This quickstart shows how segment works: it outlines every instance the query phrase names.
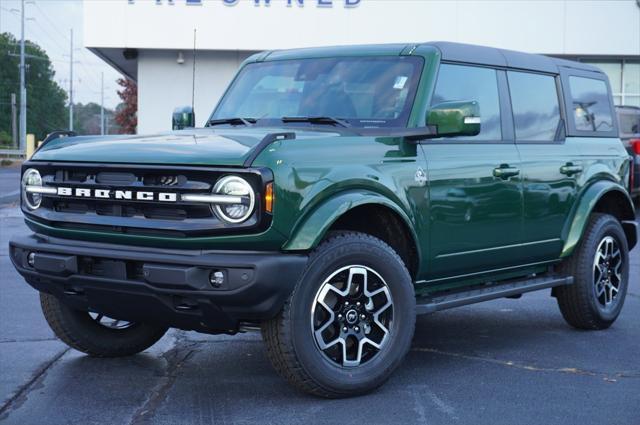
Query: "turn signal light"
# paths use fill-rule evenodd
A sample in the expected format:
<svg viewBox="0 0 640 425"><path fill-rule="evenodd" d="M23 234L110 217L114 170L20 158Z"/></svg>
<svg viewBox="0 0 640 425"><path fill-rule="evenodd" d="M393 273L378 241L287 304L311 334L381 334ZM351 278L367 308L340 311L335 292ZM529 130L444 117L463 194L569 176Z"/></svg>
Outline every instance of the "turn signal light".
<svg viewBox="0 0 640 425"><path fill-rule="evenodd" d="M266 212L271 213L273 212L274 192L273 194L273 183L269 183L266 185L265 194L265 208Z"/></svg>

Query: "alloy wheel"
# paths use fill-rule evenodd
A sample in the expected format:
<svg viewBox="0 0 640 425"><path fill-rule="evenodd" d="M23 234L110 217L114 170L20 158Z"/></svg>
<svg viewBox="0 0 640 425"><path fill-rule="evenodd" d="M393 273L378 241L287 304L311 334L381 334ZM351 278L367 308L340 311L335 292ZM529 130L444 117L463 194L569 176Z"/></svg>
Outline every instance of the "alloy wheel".
<svg viewBox="0 0 640 425"><path fill-rule="evenodd" d="M615 238L607 236L602 239L597 248L593 264L593 274L594 292L597 300L601 308L608 309L612 306L617 299L618 294L622 280L622 274L623 262L622 253Z"/></svg>
<svg viewBox="0 0 640 425"><path fill-rule="evenodd" d="M393 300L388 286L382 277L371 268L358 265L350 265L335 271L321 285L314 300L311 313L311 325L316 344L328 360L337 365L345 367L356 367L371 360L383 349L389 338L393 314Z"/></svg>

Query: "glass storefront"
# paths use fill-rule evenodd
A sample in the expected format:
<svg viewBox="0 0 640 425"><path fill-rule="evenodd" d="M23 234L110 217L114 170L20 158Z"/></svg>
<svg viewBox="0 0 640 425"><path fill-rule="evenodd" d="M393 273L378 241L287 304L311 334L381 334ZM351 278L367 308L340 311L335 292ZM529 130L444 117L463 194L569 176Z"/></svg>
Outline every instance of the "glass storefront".
<svg viewBox="0 0 640 425"><path fill-rule="evenodd" d="M614 99L616 105L640 106L640 61L636 60L597 60L585 59L580 62L588 63L598 67L608 75L612 88Z"/></svg>

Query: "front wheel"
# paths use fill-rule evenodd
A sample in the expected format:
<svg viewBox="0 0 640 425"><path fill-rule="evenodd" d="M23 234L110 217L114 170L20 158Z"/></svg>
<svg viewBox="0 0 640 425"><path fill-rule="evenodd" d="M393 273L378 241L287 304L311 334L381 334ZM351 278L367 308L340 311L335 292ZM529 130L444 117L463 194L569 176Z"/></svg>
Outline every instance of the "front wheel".
<svg viewBox="0 0 640 425"><path fill-rule="evenodd" d="M157 342L167 331L167 327L124 321L110 318L101 314L75 310L66 305L54 296L46 293L40 293L41 307L46 320L57 337L72 348L95 357L117 357L133 355L148 348Z"/></svg>
<svg viewBox="0 0 640 425"><path fill-rule="evenodd" d="M629 259L627 241L620 223L613 216L605 214L593 214L578 246L572 256L562 265L563 273L574 276L574 284L556 288L556 296L562 315L569 324L576 328L590 330L606 329L612 325L619 315L623 305L628 287Z"/></svg>
<svg viewBox="0 0 640 425"><path fill-rule="evenodd" d="M295 386L312 394L330 398L354 396L368 392L384 383L401 362L410 347L415 325L415 297L410 276L402 260L387 244L369 235L352 232L334 234L319 246L311 255L306 270L283 309L277 317L263 324L262 331L268 355L275 369Z"/></svg>

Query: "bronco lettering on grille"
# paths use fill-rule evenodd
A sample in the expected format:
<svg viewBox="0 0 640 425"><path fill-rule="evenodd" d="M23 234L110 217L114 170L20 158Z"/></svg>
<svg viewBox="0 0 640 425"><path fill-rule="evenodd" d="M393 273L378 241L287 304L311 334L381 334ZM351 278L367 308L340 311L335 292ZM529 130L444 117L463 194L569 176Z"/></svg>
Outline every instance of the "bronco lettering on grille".
<svg viewBox="0 0 640 425"><path fill-rule="evenodd" d="M57 189L57 195L64 197L74 197L98 199L134 200L149 201L172 202L177 202L178 198L177 193L170 193L143 191L120 190L98 189L59 187Z"/></svg>

